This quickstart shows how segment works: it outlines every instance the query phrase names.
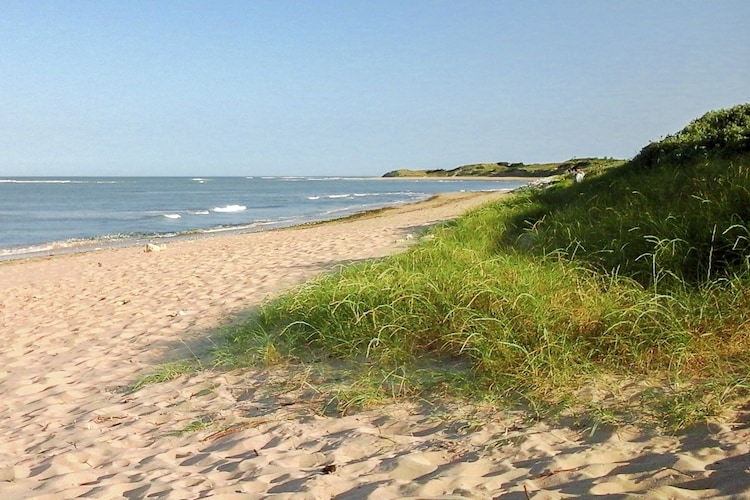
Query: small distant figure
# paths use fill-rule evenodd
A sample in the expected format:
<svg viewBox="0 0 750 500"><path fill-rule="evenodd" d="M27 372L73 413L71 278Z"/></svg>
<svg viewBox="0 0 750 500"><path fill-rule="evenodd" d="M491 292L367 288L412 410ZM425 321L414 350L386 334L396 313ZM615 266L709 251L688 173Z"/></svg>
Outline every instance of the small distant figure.
<svg viewBox="0 0 750 500"><path fill-rule="evenodd" d="M585 176L585 172L578 166L576 166L572 168L572 172L574 179L575 182L578 183L582 181Z"/></svg>

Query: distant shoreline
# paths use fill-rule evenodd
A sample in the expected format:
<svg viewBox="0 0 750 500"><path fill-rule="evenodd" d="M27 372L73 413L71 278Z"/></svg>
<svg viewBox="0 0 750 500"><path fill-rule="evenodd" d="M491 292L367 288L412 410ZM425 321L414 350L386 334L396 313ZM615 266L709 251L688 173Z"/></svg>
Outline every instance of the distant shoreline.
<svg viewBox="0 0 750 500"><path fill-rule="evenodd" d="M424 180L439 181L444 180L448 181L452 180L461 181L469 181L473 180L478 181L495 181L518 182L522 182L526 181L531 182L537 180L556 176L553 174L551 175L529 176L432 176L428 175L418 176L403 176L381 177L377 179L380 179L389 181L394 180L404 181L407 180Z"/></svg>

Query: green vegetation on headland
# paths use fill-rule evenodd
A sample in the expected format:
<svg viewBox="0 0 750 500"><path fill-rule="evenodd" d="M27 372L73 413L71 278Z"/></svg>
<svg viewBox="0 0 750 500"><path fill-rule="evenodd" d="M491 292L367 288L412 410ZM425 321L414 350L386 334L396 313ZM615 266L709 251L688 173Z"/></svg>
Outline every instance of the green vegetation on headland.
<svg viewBox="0 0 750 500"><path fill-rule="evenodd" d="M632 161L599 172L591 168L580 184L565 176L550 187L526 189L436 228L403 254L343 267L337 273L320 277L264 305L252 319L230 331L230 344L216 356L226 363L285 363L300 368L339 412L392 396L425 398L452 395L525 408L533 416L555 415L577 419L585 425L634 421L676 429L717 416L750 400L750 104L708 113L678 133L648 145Z"/></svg>
<svg viewBox="0 0 750 500"><path fill-rule="evenodd" d="M474 164L461 166L450 170L439 169L433 170L416 170L402 169L388 172L382 177L470 177L474 176L489 177L540 177L564 174L576 167L597 172L609 168L622 165L626 161L606 158L582 158L578 159L572 159L565 162L538 164L510 163L506 162Z"/></svg>

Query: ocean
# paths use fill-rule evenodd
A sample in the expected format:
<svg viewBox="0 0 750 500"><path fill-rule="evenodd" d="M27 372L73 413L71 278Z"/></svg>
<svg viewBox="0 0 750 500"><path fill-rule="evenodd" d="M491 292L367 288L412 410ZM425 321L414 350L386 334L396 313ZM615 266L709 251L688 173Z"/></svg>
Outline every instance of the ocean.
<svg viewBox="0 0 750 500"><path fill-rule="evenodd" d="M16 177L0 179L0 260L43 253L73 251L89 246L126 245L221 232L262 230L338 218L369 210L424 200L435 194L448 192L512 190L524 185L527 181L327 177Z"/></svg>

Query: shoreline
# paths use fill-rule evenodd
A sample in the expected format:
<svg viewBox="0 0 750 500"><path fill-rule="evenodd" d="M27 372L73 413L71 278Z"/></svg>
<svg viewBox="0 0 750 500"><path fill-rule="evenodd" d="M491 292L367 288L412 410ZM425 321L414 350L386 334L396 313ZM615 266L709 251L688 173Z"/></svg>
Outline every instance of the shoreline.
<svg viewBox="0 0 750 500"><path fill-rule="evenodd" d="M123 247L133 245L145 245L146 243L167 242L177 239L200 237L207 235L257 231L286 227L339 218L388 206L375 203L368 206L354 206L334 211L323 211L316 213L287 214L276 218L264 219L250 216L246 222L239 220L225 225L215 221L203 226L197 220L192 224L170 229L165 227L151 231L147 226L141 229L130 227L121 231L115 227L111 228L109 233L93 234L82 232L86 236L66 238L59 234L58 239L24 242L22 238L16 238L14 242L0 247L0 262L15 259L95 250L100 248ZM435 178L427 177L401 180L405 182L453 182L472 181L485 182L484 190L489 191L501 189L487 186L496 182L534 183L534 178L484 177L471 177ZM422 196L399 202L393 202L394 206L422 201L430 197L428 192ZM384 185L399 178L371 177L364 177L351 180L386 181ZM457 185L449 189L460 191L461 186ZM511 192L516 187L507 187ZM54 182L47 179L43 182Z"/></svg>
<svg viewBox="0 0 750 500"><path fill-rule="evenodd" d="M218 237L229 235L281 230L318 224L331 223L352 218L364 217L386 210L424 203L428 203L436 197L449 197L454 194L464 194L468 195L495 192L506 194L513 191L480 191L474 192L439 193L434 194L423 200L367 209L360 211L327 217L313 217L308 220L298 219L291 221L257 222L226 227L198 229L175 234L169 234L138 237L109 238L104 236L90 239L47 242L20 248L0 248L0 265L12 261L52 257L56 256L121 248L144 247L149 244L165 245L178 241Z"/></svg>
<svg viewBox="0 0 750 500"><path fill-rule="evenodd" d="M746 422L712 424L677 435L657 435L629 426L619 428L554 425L478 404L468 405L446 399L429 402L399 402L345 416L325 415L305 379L289 379L283 368L206 369L131 391L131 385L173 360L198 359L228 333L233 320L272 297L347 263L383 257L406 249L423 228L457 217L470 209L509 196L498 192L439 195L430 200L377 211L363 216L283 229L176 241L154 253L131 247L4 262L0 269L4 291L0 317L0 489L9 498L200 498L204 497L261 499L532 498L596 497L615 494L667 498L749 498L750 428Z"/></svg>

